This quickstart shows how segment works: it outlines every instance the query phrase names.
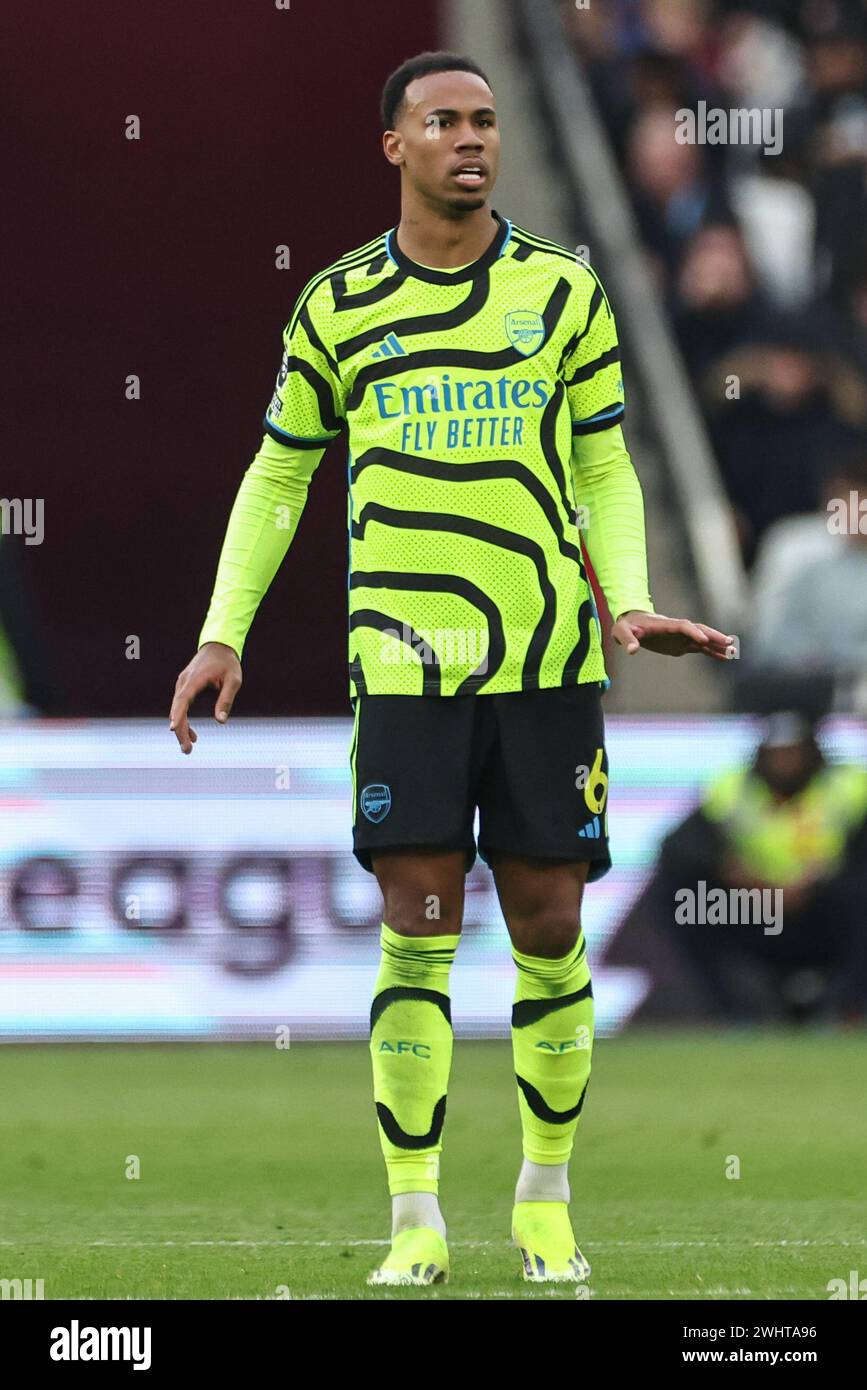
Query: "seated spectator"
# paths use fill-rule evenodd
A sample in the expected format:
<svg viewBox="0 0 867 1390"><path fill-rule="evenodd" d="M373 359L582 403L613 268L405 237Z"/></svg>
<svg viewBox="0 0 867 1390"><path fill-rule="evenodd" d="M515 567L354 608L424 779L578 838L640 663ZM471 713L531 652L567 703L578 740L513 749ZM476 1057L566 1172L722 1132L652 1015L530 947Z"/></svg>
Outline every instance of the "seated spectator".
<svg viewBox="0 0 867 1390"><path fill-rule="evenodd" d="M787 175L775 158L772 175L762 168L739 173L730 180L730 198L743 232L758 279L766 295L784 310L797 311L815 300L818 286L816 270L816 211L813 197L796 176Z"/></svg>
<svg viewBox="0 0 867 1390"><path fill-rule="evenodd" d="M825 469L826 477L821 508L815 511L785 518L773 524L765 534L758 551L751 577L751 603L752 625L746 650L742 655L750 666L770 668L778 663L775 648L790 590L801 574L818 566L827 566L837 559L839 547L837 537L829 525L830 516L839 514L839 503L845 499L849 509L853 491L859 496L862 483L863 458L867 456L867 443L862 447L844 455L842 459L836 456L828 460Z"/></svg>
<svg viewBox="0 0 867 1390"><path fill-rule="evenodd" d="M721 182L707 172L703 147L677 141L676 113L673 109L657 108L645 111L636 119L628 138L629 175L635 210L642 238L664 288L668 276L675 274L692 236L708 221L727 219L730 215Z"/></svg>
<svg viewBox="0 0 867 1390"><path fill-rule="evenodd" d="M867 15L852 8L837 7L837 11L823 18L814 13L815 29L810 33L807 52L812 91L812 138L813 190L816 199L819 241L830 263L832 283L836 288L840 266L845 262L853 242L861 239L867 208ZM803 7L809 17L811 7Z"/></svg>
<svg viewBox="0 0 867 1390"><path fill-rule="evenodd" d="M811 313L791 316L776 314L752 330L750 339L708 365L701 382L701 396L723 480L734 509L745 559L751 565L761 535L778 518L817 509L821 498L823 460L847 447L867 423L867 383L843 358L828 350L817 320Z"/></svg>
<svg viewBox="0 0 867 1390"><path fill-rule="evenodd" d="M769 316L769 307L757 287L742 233L734 222L716 222L701 229L689 244L677 277L672 304L674 326L687 368L694 380L699 380L710 365L756 334Z"/></svg>
<svg viewBox="0 0 867 1390"><path fill-rule="evenodd" d="M867 1020L867 769L826 761L811 724L797 713L772 715L752 766L723 774L709 787L699 807L663 840L657 872L644 895L644 912L689 959L717 1016L733 1020L753 1016L755 991L747 985L743 967L750 963L763 979L771 1009L795 1021L824 1016L848 1023ZM721 888L731 902L731 890L779 890L779 919L766 931L767 922L677 920L677 907L686 888L705 899Z"/></svg>
<svg viewBox="0 0 867 1390"><path fill-rule="evenodd" d="M831 543L827 554L801 563L794 569L770 612L763 613L750 659L752 665L787 669L827 671L841 677L867 675L867 449L861 449L848 457L829 491L823 520ZM762 609L763 595L756 594L757 609Z"/></svg>
<svg viewBox="0 0 867 1390"><path fill-rule="evenodd" d="M850 249L849 253L839 264L832 314L829 331L833 334L835 342L860 373L867 380L867 247L859 243Z"/></svg>

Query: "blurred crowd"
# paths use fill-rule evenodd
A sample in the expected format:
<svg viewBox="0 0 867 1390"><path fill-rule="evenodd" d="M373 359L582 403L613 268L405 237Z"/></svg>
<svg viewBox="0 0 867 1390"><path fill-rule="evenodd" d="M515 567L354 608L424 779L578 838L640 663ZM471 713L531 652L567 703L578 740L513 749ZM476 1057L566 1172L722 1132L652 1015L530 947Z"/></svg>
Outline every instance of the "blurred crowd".
<svg viewBox="0 0 867 1390"><path fill-rule="evenodd" d="M726 770L706 788L698 805L664 838L653 875L621 934L627 953L652 949L659 1016L675 1015L684 1001L660 984L688 966L703 997L700 1014L733 1020L770 1016L863 1024L867 1017L867 768L826 758L816 726L828 709L867 708L867 181L867 0L589 0L562 0L565 26L590 82L626 184L651 272L668 311L729 497L752 590L751 617L733 689L734 705L769 716L751 763ZM740 903L778 901L779 917L745 922L732 912ZM716 916L679 916L672 907L686 892L690 903L722 905Z"/></svg>
<svg viewBox="0 0 867 1390"><path fill-rule="evenodd" d="M563 0L566 28L588 76L627 184L650 265L669 311L734 511L744 560L755 581L754 657L867 674L867 0L593 0L586 6ZM738 109L765 112L765 135L748 142L705 143L684 139L683 111L701 114Z"/></svg>

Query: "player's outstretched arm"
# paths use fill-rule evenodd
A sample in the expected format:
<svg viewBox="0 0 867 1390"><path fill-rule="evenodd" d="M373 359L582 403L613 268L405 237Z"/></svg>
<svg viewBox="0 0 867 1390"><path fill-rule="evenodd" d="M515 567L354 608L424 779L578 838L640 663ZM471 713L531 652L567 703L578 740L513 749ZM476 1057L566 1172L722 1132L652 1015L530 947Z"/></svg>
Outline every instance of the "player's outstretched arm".
<svg viewBox="0 0 867 1390"><path fill-rule="evenodd" d="M643 648L666 655L704 654L723 661L735 655L735 639L704 624L654 613L648 585L644 514L641 488L620 427L624 402L617 331L612 312L594 271L590 272L597 286L575 351L564 366L566 388L573 424L572 471L576 503L581 506L585 546L613 618L612 637L630 655Z"/></svg>
<svg viewBox="0 0 867 1390"><path fill-rule="evenodd" d="M310 284L303 293L283 334L283 353L275 391L263 422L266 432L259 449L241 481L229 519L207 616L199 637L197 653L177 679L169 724L185 754L189 754L198 737L187 721L193 699L208 685L218 690L214 717L225 724L242 680L241 659L251 623L292 542L305 507L309 485L330 441L339 435L343 423L340 379L332 374L333 360L310 316L315 297Z"/></svg>
<svg viewBox="0 0 867 1390"><path fill-rule="evenodd" d="M658 653L673 656L700 653L722 661L733 658L736 638L724 634L705 624L683 619L672 618L659 614L632 610L620 615L611 630L615 641L631 656L642 648Z"/></svg>
<svg viewBox="0 0 867 1390"><path fill-rule="evenodd" d="M643 502L640 485L619 425L608 429L574 441L572 463L576 499L585 507L585 544L612 614L616 617L612 630L613 639L630 655L642 649L673 656L700 653L725 661L734 655L735 639L705 624L654 613L648 586Z"/></svg>
<svg viewBox="0 0 867 1390"><path fill-rule="evenodd" d="M225 723L242 680L241 659L248 631L261 601L270 586L294 536L305 505L310 480L325 450L298 449L280 444L266 437L242 481L229 519L208 614L200 634L197 654L177 678L169 728L174 732L184 753L189 754L198 737L188 724L188 711L194 699L208 685L216 687L219 693L214 712L218 722Z"/></svg>
<svg viewBox="0 0 867 1390"><path fill-rule="evenodd" d="M188 723L189 708L198 694L208 686L214 686L218 692L214 713L216 720L222 724L228 720L236 695L242 684L242 669L238 656L232 648L220 642L213 641L204 644L177 678L170 716L170 730L174 732L183 752L189 755L198 736Z"/></svg>

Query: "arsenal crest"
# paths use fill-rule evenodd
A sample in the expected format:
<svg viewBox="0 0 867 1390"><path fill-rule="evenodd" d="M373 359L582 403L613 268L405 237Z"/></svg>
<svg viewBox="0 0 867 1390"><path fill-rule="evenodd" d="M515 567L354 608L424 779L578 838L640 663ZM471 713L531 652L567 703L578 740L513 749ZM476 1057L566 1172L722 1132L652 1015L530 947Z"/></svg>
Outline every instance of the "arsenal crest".
<svg viewBox="0 0 867 1390"><path fill-rule="evenodd" d="M505 327L510 342L523 356L528 356L536 352L541 346L545 337L545 325L541 314L533 311L512 311L505 315Z"/></svg>

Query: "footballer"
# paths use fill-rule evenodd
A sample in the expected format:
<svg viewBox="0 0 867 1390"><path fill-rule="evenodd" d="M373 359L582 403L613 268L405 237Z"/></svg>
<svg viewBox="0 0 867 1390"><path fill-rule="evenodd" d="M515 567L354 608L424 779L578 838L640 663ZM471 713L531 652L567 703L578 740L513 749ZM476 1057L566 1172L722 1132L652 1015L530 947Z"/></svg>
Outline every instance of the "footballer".
<svg viewBox="0 0 867 1390"><path fill-rule="evenodd" d="M453 1042L448 984L461 933L465 878L477 851L492 871L517 970L511 1030L523 1152L510 1224L525 1280L582 1281L589 1272L570 1225L568 1166L589 1083L594 1017L590 969L580 919L583 888L609 868L606 807L608 779L601 699L607 681L599 626L577 526L613 619L613 637L627 652L702 653L723 661L732 639L705 624L655 614L648 587L642 494L622 433L624 394L617 332L610 304L596 273L570 251L514 224L490 205L501 151L494 96L482 69L467 56L427 52L404 63L387 81L382 96L383 152L400 177L400 222L317 273L303 289L284 332L282 358L260 448L244 476L232 509L197 653L178 679L169 722L185 754L193 749L188 707L205 686L217 687L216 718L225 723L241 684L241 656L251 622L295 534L313 475L328 445L345 429L349 448L349 691L354 723L350 749L354 855L377 880L383 900L379 966L370 1017L373 1099L392 1206L391 1250L369 1283L426 1285L448 1278L449 1254L437 1190Z"/></svg>

